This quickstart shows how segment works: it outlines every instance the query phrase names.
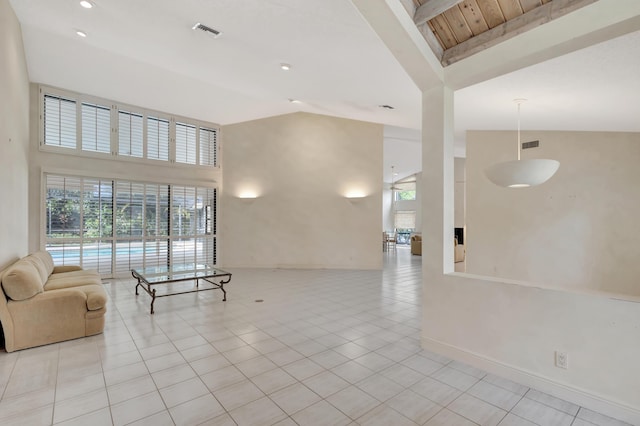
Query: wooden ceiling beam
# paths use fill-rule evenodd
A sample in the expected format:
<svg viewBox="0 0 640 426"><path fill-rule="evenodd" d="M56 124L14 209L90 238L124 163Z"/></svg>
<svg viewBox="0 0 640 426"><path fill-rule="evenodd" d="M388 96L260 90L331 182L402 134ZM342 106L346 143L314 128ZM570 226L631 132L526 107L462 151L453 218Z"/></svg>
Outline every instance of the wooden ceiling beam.
<svg viewBox="0 0 640 426"><path fill-rule="evenodd" d="M429 46L438 60L438 61L442 62L444 53L444 50L442 46L442 42L438 39L436 35L429 25L429 22L424 22L423 24L416 26Z"/></svg>
<svg viewBox="0 0 640 426"><path fill-rule="evenodd" d="M556 18L560 17L598 0L554 0L536 8L528 12L467 40L444 51L442 58L442 62L443 66L447 66L513 37L523 33L531 29L544 24Z"/></svg>
<svg viewBox="0 0 640 426"><path fill-rule="evenodd" d="M452 7L456 6L457 4L462 2L464 0L427 0L426 2L416 9L414 16L414 21L417 26L420 26L435 17L441 14Z"/></svg>

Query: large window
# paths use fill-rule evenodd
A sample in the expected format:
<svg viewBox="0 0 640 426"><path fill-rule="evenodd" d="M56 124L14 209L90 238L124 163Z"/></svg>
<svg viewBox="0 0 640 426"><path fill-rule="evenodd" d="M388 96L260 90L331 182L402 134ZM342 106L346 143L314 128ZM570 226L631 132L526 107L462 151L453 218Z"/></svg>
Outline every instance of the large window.
<svg viewBox="0 0 640 426"><path fill-rule="evenodd" d="M192 262L216 264L216 215L217 189L140 182L47 174L45 207L46 213L46 247L57 265L78 264L86 268L97 269L103 276L124 275L132 268L145 266Z"/></svg>
<svg viewBox="0 0 640 426"><path fill-rule="evenodd" d="M41 94L42 146L46 149L82 155L102 156L107 158L120 157L142 161L152 160L177 163L192 166L217 167L218 149L217 129L214 125L153 112L112 102L63 91L42 87Z"/></svg>
<svg viewBox="0 0 640 426"><path fill-rule="evenodd" d="M410 181L408 182L396 182L393 187L397 188L395 191L395 201L408 200L416 200L416 181Z"/></svg>

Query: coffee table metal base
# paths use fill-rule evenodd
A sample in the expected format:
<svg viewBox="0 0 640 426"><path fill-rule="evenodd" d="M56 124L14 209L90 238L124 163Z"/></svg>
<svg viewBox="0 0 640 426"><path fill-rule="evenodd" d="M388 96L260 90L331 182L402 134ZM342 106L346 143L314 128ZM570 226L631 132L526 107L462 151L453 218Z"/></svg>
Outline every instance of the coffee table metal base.
<svg viewBox="0 0 640 426"><path fill-rule="evenodd" d="M138 280L135 289L136 296L140 295L138 288L142 288L151 297L150 310L150 314L154 314L154 305L156 298L164 297L182 294L194 293L204 291L220 289L223 293L223 301L226 301L226 291L223 286L231 281L231 275L230 273L217 277L207 277L189 278L149 283L144 276L139 273L135 270L131 270L132 276ZM166 284L186 281L195 281L195 289L159 294L153 286L161 284ZM203 288L200 285L200 279L210 285Z"/></svg>

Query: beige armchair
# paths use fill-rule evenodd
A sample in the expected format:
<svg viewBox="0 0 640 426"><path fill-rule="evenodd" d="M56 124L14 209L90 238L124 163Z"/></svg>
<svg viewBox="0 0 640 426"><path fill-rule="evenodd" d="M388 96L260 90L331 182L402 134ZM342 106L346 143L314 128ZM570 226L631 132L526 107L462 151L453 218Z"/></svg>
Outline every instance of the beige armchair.
<svg viewBox="0 0 640 426"><path fill-rule="evenodd" d="M462 244L458 244L458 240L456 236L454 239L454 261L455 263L462 262L465 260L466 249L464 245Z"/></svg>
<svg viewBox="0 0 640 426"><path fill-rule="evenodd" d="M107 296L98 273L75 266L55 266L49 253L42 250L20 260L0 272L0 319L5 339L5 348L7 352L98 334L104 330Z"/></svg>
<svg viewBox="0 0 640 426"><path fill-rule="evenodd" d="M465 261L466 250L465 245L459 244L457 238L454 238L454 262L456 263ZM411 255L422 255L422 236L417 234L411 236Z"/></svg>
<svg viewBox="0 0 640 426"><path fill-rule="evenodd" d="M414 255L422 255L422 236L417 234L411 236L411 254Z"/></svg>

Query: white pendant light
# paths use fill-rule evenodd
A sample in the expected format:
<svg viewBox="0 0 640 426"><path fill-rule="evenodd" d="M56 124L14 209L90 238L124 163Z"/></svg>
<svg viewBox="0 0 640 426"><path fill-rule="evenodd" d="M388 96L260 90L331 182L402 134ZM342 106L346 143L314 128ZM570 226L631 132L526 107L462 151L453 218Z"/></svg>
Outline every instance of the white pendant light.
<svg viewBox="0 0 640 426"><path fill-rule="evenodd" d="M512 188L522 188L535 186L544 183L554 175L558 169L560 164L558 161L547 159L533 159L521 160L520 117L520 105L527 100L523 99L514 99L518 106L517 152L517 160L504 162L493 165L485 170L485 174L490 181L498 186Z"/></svg>

